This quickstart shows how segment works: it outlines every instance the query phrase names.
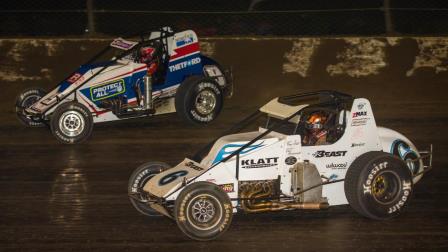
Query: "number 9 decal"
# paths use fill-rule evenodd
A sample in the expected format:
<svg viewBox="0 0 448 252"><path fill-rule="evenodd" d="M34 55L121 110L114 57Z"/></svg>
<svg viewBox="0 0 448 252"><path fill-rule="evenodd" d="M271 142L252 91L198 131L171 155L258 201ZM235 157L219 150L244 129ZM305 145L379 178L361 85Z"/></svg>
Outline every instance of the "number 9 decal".
<svg viewBox="0 0 448 252"><path fill-rule="evenodd" d="M173 172L166 175L159 180L159 185L162 186L170 183L177 179L177 178L186 176L188 173L189 172L185 170L181 170L179 171Z"/></svg>

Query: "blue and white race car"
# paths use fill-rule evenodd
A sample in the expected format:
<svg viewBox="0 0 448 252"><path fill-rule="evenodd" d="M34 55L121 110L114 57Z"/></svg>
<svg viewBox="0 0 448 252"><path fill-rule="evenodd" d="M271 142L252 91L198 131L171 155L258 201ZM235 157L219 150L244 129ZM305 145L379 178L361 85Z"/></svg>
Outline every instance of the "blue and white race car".
<svg viewBox="0 0 448 252"><path fill-rule="evenodd" d="M205 124L215 119L221 110L224 97L230 97L233 93L231 72L225 70L214 60L201 54L197 35L191 29L176 33L167 27L141 36L140 42L118 38L61 82L49 94L38 88L31 88L24 91L17 97L15 109L19 119L27 126L36 127L49 125L54 136L63 143L72 144L86 140L91 134L94 123L149 116L177 112L186 121L197 124Z"/></svg>

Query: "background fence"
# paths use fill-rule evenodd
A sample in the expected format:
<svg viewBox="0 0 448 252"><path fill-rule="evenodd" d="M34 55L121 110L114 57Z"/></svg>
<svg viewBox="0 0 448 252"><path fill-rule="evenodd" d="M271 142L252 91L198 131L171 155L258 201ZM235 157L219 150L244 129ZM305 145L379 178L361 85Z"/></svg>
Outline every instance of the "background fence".
<svg viewBox="0 0 448 252"><path fill-rule="evenodd" d="M77 0L58 1L54 0L18 0L14 1L0 1L0 36L90 36L134 34L139 32L155 29L161 26L170 26L177 30L188 28L194 29L201 36L242 35L305 36L362 35L448 35L448 1L444 0L323 0L180 0Z"/></svg>

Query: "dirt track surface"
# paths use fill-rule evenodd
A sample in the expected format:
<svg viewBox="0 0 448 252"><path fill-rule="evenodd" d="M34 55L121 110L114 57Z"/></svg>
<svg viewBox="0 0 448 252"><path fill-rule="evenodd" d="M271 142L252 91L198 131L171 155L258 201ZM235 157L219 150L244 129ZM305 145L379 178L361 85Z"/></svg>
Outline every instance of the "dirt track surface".
<svg viewBox="0 0 448 252"><path fill-rule="evenodd" d="M13 112L14 97L26 86L36 86L32 80L15 80L2 85L0 108L0 248L4 250L81 250L90 249L110 251L136 250L157 251L320 251L324 249L349 250L446 250L448 246L448 211L447 194L448 136L448 102L446 95L448 88L448 74L443 71L437 74L431 69L419 69L410 76L405 75L412 67L419 50L414 42L406 41L388 53L387 65L376 74L354 77L347 75L330 75L327 69L328 65L336 65L335 51L345 50L341 42L325 42L312 58L311 67L305 77L293 72L284 73L281 66L285 63L284 55L291 47L292 41L243 41L233 40L225 43L219 42L216 46L215 58L227 65L233 65L235 73L235 97L226 101L222 115L206 128L197 128L184 125L175 115L95 125L93 136L87 143L74 146L60 145L46 128L27 129L18 123ZM147 161L163 161L173 165L190 155L233 123L274 96L320 89L333 89L368 98L372 104L377 124L397 130L407 136L421 149L427 149L430 143L434 144L434 170L425 176L415 187L414 196L406 212L391 221L372 221L359 216L348 206L341 206L318 212L308 211L236 215L228 232L213 242L193 242L181 233L174 222L165 218L148 218L135 211L127 198L127 181L134 168ZM46 64L58 65L57 59L48 56ZM41 85L47 88L55 84L45 79ZM59 79L66 74L54 73L53 79ZM65 67L75 67L75 63ZM256 53L265 50L264 54Z"/></svg>

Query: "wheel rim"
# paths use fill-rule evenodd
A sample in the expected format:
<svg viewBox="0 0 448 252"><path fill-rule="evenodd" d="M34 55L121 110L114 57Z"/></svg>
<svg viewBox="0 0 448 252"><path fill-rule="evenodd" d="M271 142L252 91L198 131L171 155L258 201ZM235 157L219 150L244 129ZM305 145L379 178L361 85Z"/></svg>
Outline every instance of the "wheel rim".
<svg viewBox="0 0 448 252"><path fill-rule="evenodd" d="M385 171L378 174L374 179L372 185L372 194L375 200L379 203L384 205L389 204L395 200L398 196L400 191L400 180L397 174L393 172L389 171Z"/></svg>
<svg viewBox="0 0 448 252"><path fill-rule="evenodd" d="M213 228L218 225L222 217L222 212L220 207L219 200L215 197L211 195L206 194L202 194L193 198L189 203L187 207L187 216L189 223L197 229L202 230L208 230Z"/></svg>
<svg viewBox="0 0 448 252"><path fill-rule="evenodd" d="M59 120L59 127L63 134L70 137L75 137L81 134L83 131L85 127L85 122L84 118L79 112L75 111L67 111L62 114Z"/></svg>
<svg viewBox="0 0 448 252"><path fill-rule="evenodd" d="M204 115L210 114L214 109L216 106L216 100L217 100L215 95L212 91L208 90L202 90L197 96L195 100L195 106L198 112Z"/></svg>

